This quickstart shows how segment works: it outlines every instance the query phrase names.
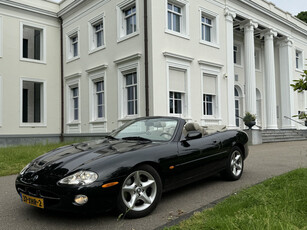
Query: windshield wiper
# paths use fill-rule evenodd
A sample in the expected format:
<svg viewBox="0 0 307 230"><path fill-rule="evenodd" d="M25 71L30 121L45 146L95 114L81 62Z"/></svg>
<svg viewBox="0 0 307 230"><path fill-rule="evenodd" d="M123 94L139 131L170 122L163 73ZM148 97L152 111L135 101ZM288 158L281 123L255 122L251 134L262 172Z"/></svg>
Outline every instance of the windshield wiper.
<svg viewBox="0 0 307 230"><path fill-rule="evenodd" d="M125 137L121 139L126 140L134 140L145 141L152 142L152 140L138 136L132 136L130 137Z"/></svg>

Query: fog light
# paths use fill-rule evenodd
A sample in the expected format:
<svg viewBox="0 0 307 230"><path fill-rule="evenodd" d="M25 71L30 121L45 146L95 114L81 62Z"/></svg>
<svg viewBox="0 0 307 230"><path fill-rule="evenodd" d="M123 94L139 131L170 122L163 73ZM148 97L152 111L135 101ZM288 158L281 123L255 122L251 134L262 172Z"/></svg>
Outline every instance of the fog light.
<svg viewBox="0 0 307 230"><path fill-rule="evenodd" d="M83 205L87 203L88 201L88 197L85 195L76 195L74 200L77 205Z"/></svg>

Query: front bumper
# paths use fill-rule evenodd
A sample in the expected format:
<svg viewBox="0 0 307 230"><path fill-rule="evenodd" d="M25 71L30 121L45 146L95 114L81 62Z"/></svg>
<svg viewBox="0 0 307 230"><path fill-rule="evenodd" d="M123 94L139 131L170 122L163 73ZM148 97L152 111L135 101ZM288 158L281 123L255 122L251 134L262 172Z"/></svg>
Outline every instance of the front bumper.
<svg viewBox="0 0 307 230"><path fill-rule="evenodd" d="M101 188L102 182L97 181L88 186L79 186L81 187L73 186L59 186L55 184L41 185L43 184L28 183L23 180L22 176L19 175L16 179L15 186L18 193L21 197L21 193L38 198L44 199L44 208L51 210L74 212L90 212L88 211L99 212L108 211L112 209L116 203L117 197L121 188L119 184L115 186L107 188ZM76 195L85 195L88 197L88 201L85 205L80 205L76 204L74 200Z"/></svg>

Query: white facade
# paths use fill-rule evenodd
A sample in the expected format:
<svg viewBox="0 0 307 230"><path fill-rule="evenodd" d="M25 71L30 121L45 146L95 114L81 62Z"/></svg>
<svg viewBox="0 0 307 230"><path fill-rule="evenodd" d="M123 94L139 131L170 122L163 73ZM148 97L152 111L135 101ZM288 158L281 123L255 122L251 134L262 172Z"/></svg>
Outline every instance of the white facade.
<svg viewBox="0 0 307 230"><path fill-rule="evenodd" d="M104 0L82 1L64 0L59 5L40 0L32 1L23 1L37 10L20 10L17 5L7 7L4 2L0 1L5 10L0 13L0 97L0 134L13 134L60 133L61 111L61 97L60 79L63 78L64 126L63 132L67 134L81 134L109 132L132 118L146 116L146 107L151 115L179 116L189 121L196 121L203 125L225 124L229 128L244 127L242 121L236 115L243 117L246 111L257 115L257 124L264 129L284 129L305 128L286 118L307 110L307 93L293 92L290 84L301 75L306 64L307 40L307 25L289 14L277 8L272 3L262 0L162 0L158 1L147 0L147 22L148 43L145 42L144 0ZM43 104L39 118L35 114L28 114L29 124L24 124L21 90L27 87L41 93L40 104ZM29 30L35 32L40 38L36 50L25 58L21 36L26 37ZM60 61L61 39L63 46L63 73L61 77ZM148 102L146 105L146 77L148 77ZM34 100L28 107L39 103ZM54 12L56 16L44 14ZM10 26L12 30L7 30L5 26ZM7 98L14 99L11 104ZM41 127L36 129L27 127ZM62 39L60 35L62 27Z"/></svg>
<svg viewBox="0 0 307 230"><path fill-rule="evenodd" d="M45 1L30 1L23 0L19 1L0 1L0 5L1 9L0 14L0 137L12 135L55 134L60 133L60 84L61 80L60 75L60 26L57 15L59 8L57 4Z"/></svg>

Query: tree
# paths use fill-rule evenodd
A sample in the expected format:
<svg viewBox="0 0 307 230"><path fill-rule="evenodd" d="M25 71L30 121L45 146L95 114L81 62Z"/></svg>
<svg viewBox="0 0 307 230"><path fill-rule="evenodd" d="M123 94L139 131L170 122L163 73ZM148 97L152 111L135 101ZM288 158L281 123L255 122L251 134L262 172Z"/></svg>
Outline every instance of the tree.
<svg viewBox="0 0 307 230"><path fill-rule="evenodd" d="M299 13L296 17L301 20L307 23L307 11L303 11Z"/></svg>
<svg viewBox="0 0 307 230"><path fill-rule="evenodd" d="M304 70L304 74L300 75L303 77L298 80L294 80L295 83L290 85L294 88L294 91L303 92L301 91L306 91L307 89L307 70Z"/></svg>

